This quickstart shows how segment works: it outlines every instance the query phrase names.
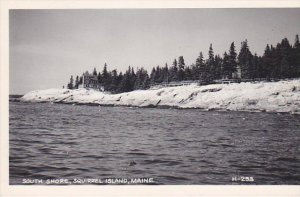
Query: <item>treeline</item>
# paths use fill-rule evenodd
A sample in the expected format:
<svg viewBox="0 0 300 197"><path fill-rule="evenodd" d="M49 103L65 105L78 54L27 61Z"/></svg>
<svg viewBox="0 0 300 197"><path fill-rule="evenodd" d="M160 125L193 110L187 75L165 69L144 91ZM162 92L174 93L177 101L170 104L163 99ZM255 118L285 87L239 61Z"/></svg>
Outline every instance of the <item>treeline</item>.
<svg viewBox="0 0 300 197"><path fill-rule="evenodd" d="M115 69L111 71L108 71L106 63L101 73L94 68L93 75L97 76L98 83L102 84L105 91L109 91L114 93L127 92L139 89L147 89L153 84L176 82L188 80L199 80L200 84L210 84L219 79L230 79L239 77L237 72L240 71L241 79L254 80L263 78L266 79L278 79L295 78L300 77L300 49L299 36L296 35L294 44L290 44L287 38L282 39L282 41L275 46L267 45L263 55L261 56L252 53L249 48L247 40L241 42L241 48L238 54L237 54L234 42L231 43L228 51L224 52L223 56L215 55L211 43L208 52L208 58L204 59L202 51L192 65L186 65L183 56L181 56L173 61L172 65L165 64L164 66L159 66L153 67L150 74L142 67L135 70L130 65L125 73L119 72ZM82 77L77 76L74 83L73 77L72 75L68 87L69 89L78 88L78 85L82 83Z"/></svg>

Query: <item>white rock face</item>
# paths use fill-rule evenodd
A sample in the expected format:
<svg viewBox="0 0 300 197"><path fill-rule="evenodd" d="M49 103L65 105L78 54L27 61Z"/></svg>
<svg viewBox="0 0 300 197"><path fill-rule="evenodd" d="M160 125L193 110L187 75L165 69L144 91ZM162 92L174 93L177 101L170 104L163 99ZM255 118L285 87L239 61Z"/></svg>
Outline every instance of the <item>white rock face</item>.
<svg viewBox="0 0 300 197"><path fill-rule="evenodd" d="M244 83L224 84L218 84L203 86L194 85L174 87L168 87L157 89L139 90L126 93L112 94L92 90L80 89L73 90L61 89L53 89L33 91L28 93L21 98L21 101L38 102L54 102L73 103L88 104L111 105L136 106L138 107L155 106L166 106L182 108L200 108L210 110L258 111L277 112L287 112L300 114L300 79L294 80L275 82Z"/></svg>

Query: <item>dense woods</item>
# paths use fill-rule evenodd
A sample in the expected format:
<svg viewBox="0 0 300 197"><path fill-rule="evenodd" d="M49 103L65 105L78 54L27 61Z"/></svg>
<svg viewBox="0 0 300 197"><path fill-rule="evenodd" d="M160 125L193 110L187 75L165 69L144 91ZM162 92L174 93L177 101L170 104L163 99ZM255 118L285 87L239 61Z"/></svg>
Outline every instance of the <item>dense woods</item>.
<svg viewBox="0 0 300 197"><path fill-rule="evenodd" d="M97 82L103 86L105 91L109 91L113 93L127 92L140 89L146 89L155 84L196 80L201 84L209 84L214 83L218 80L223 79L233 79L238 78L237 74L240 70L240 78L247 81L262 80L268 80L292 78L300 77L300 48L299 37L297 34L293 45L285 38L275 46L267 45L262 56L252 53L248 45L248 40L241 42L241 47L239 53L237 53L235 43L230 44L228 51L224 52L223 56L214 53L212 44L210 44L208 52L208 58L205 60L201 51L194 63L186 66L183 55L173 61L172 65L164 64L166 65L153 67L150 73L142 67L135 69L129 66L125 73L119 72L115 69L110 71L106 63L104 65L103 70L98 73L95 67L91 75L97 76ZM72 75L67 86L70 89L76 89L82 82L82 77L76 76L75 81Z"/></svg>

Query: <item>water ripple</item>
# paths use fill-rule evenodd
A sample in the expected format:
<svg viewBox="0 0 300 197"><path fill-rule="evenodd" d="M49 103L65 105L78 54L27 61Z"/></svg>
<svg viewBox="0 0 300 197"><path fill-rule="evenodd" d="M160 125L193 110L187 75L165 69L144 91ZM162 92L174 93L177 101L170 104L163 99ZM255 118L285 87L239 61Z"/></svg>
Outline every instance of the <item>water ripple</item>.
<svg viewBox="0 0 300 197"><path fill-rule="evenodd" d="M101 111L95 106L77 106L57 104L51 105L44 103L20 103L12 102L10 106L10 135L10 152L9 160L10 184L20 184L23 178L98 178L117 178L150 177L154 178L156 184L296 184L300 184L299 152L300 136L300 116L285 114L254 113L242 112L205 112L200 110L148 109L117 107L101 107ZM252 183L231 182L233 176L252 176L256 181Z"/></svg>

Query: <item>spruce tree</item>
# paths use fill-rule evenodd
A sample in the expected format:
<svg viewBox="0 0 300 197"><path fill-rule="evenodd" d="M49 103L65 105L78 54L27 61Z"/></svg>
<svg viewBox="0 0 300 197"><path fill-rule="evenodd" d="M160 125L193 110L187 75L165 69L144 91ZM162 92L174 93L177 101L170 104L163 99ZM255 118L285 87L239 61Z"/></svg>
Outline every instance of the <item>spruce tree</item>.
<svg viewBox="0 0 300 197"><path fill-rule="evenodd" d="M189 80L187 81L192 80L193 80L193 74L191 68L188 66L186 66L184 70L184 80Z"/></svg>
<svg viewBox="0 0 300 197"><path fill-rule="evenodd" d="M104 83L106 79L107 81L108 75L107 65L105 62L102 73L103 81Z"/></svg>
<svg viewBox="0 0 300 197"><path fill-rule="evenodd" d="M178 81L177 73L178 73L177 61L175 58L174 60L171 67L170 66L169 73L169 81Z"/></svg>
<svg viewBox="0 0 300 197"><path fill-rule="evenodd" d="M295 37L294 49L295 48L300 48L300 45L298 33Z"/></svg>
<svg viewBox="0 0 300 197"><path fill-rule="evenodd" d="M128 92L133 90L131 78L131 73L132 71L130 65L129 67L125 74L123 75L121 85L120 83L119 91L122 92Z"/></svg>
<svg viewBox="0 0 300 197"><path fill-rule="evenodd" d="M107 65L105 62L102 73L102 78L104 89L104 90L108 90L110 85L109 73L107 69Z"/></svg>
<svg viewBox="0 0 300 197"><path fill-rule="evenodd" d="M263 74L260 75L264 78L267 78L269 80L271 78L272 68L272 55L271 50L269 45L267 44L266 48L265 49L264 53L262 57L262 70L265 71Z"/></svg>
<svg viewBox="0 0 300 197"><path fill-rule="evenodd" d="M184 80L185 77L184 74L185 65L183 56L180 56L178 59L178 76L177 74L178 78L178 81L180 81Z"/></svg>
<svg viewBox="0 0 300 197"><path fill-rule="evenodd" d="M215 58L214 64L215 68L215 72L214 76L216 80L217 78L217 80L223 78L221 77L222 75L222 59L219 55L215 55L215 56L214 60Z"/></svg>
<svg viewBox="0 0 300 197"><path fill-rule="evenodd" d="M295 42L293 47L293 51L294 63L293 65L295 65L295 76L293 77L300 77L300 46L298 33L295 38Z"/></svg>
<svg viewBox="0 0 300 197"><path fill-rule="evenodd" d="M154 85L155 83L156 75L157 73L155 67L153 67L150 75L150 85Z"/></svg>
<svg viewBox="0 0 300 197"><path fill-rule="evenodd" d="M168 65L169 64L165 63L165 66L163 70L163 82L168 83L169 83L169 70Z"/></svg>
<svg viewBox="0 0 300 197"><path fill-rule="evenodd" d="M266 72L265 68L263 64L262 57L260 56L258 56L257 63L257 79L258 77L261 81L261 78L266 78L265 75L266 77Z"/></svg>
<svg viewBox="0 0 300 197"><path fill-rule="evenodd" d="M157 66L156 69L155 82L158 83L162 83L163 81L164 76L163 71L163 69L159 66Z"/></svg>
<svg viewBox="0 0 300 197"><path fill-rule="evenodd" d="M94 76L97 76L97 73L96 68L94 68L93 73Z"/></svg>
<svg viewBox="0 0 300 197"><path fill-rule="evenodd" d="M272 59L271 57L272 62L271 77L277 79L281 78L281 58L282 60L281 55L281 44L279 43L275 46L277 47L273 47L271 44L271 55Z"/></svg>
<svg viewBox="0 0 300 197"><path fill-rule="evenodd" d="M208 55L208 60L206 62L206 71L205 82L209 84L213 82L213 80L217 77L215 76L216 68L215 63L214 54L212 46L212 44L210 44Z"/></svg>
<svg viewBox="0 0 300 197"><path fill-rule="evenodd" d="M68 89L73 89L74 87L74 86L73 82L74 84L73 75L71 75L69 84L67 85Z"/></svg>
<svg viewBox="0 0 300 197"><path fill-rule="evenodd" d="M198 77L197 79L201 81L203 81L205 77L204 74L205 76L205 68L206 70L205 66L206 67L203 56L202 52L201 51L197 59L196 60L196 68Z"/></svg>
<svg viewBox="0 0 300 197"><path fill-rule="evenodd" d="M135 90L140 89L144 89L148 88L149 84L149 79L147 71L142 67L141 69L137 69L136 76L135 85L134 83L134 88Z"/></svg>
<svg viewBox="0 0 300 197"><path fill-rule="evenodd" d="M230 79L232 74L232 68L230 62L230 57L227 53L226 51L223 56L222 67L222 74L223 72L222 78L226 79Z"/></svg>
<svg viewBox="0 0 300 197"><path fill-rule="evenodd" d="M79 76L77 74L75 82L75 89L78 89L79 83Z"/></svg>
<svg viewBox="0 0 300 197"><path fill-rule="evenodd" d="M118 87L119 83L118 78L118 74L116 69L114 69L113 71L112 69L111 76L111 83L109 87L109 91L113 92L117 92Z"/></svg>
<svg viewBox="0 0 300 197"><path fill-rule="evenodd" d="M102 76L100 72L99 72L97 76L98 83L102 84L103 82Z"/></svg>
<svg viewBox="0 0 300 197"><path fill-rule="evenodd" d="M130 89L133 90L134 90L134 86L136 78L136 75L133 67L131 67L130 78Z"/></svg>
<svg viewBox="0 0 300 197"><path fill-rule="evenodd" d="M136 78L134 86L134 90L142 89L141 88L142 81L141 83L142 79L142 67L141 69L137 68L136 74Z"/></svg>
<svg viewBox="0 0 300 197"><path fill-rule="evenodd" d="M238 56L238 63L241 69L241 72L242 78L247 79L252 79L253 77L252 59L252 54L249 49L248 44L247 38L246 40L241 43L241 47L240 52Z"/></svg>
<svg viewBox="0 0 300 197"><path fill-rule="evenodd" d="M148 89L150 87L150 83L149 76L146 70L145 69L143 76L142 85L142 89Z"/></svg>
<svg viewBox="0 0 300 197"><path fill-rule="evenodd" d="M79 79L79 84L83 84L83 78L82 75Z"/></svg>
<svg viewBox="0 0 300 197"><path fill-rule="evenodd" d="M189 68L190 68L191 74L191 79L189 80L194 80L192 81L197 80L199 79L199 72L196 66L196 64L192 64Z"/></svg>
<svg viewBox="0 0 300 197"><path fill-rule="evenodd" d="M118 86L116 92L118 93L122 92L123 84L122 85L123 79L123 74L121 71L118 76Z"/></svg>
<svg viewBox="0 0 300 197"><path fill-rule="evenodd" d="M252 68L253 72L253 78L259 78L260 75L259 74L260 69L259 68L259 58L256 53L255 53L252 59L252 66L253 70Z"/></svg>
<svg viewBox="0 0 300 197"><path fill-rule="evenodd" d="M230 77L232 74L233 73L237 71L237 54L235 50L235 46L233 41L230 46L229 55L229 64L230 66L229 71L231 72Z"/></svg>
<svg viewBox="0 0 300 197"><path fill-rule="evenodd" d="M291 53L291 49L292 49L287 38L285 38L281 41L280 48L280 58L281 56L280 63L280 78L290 78L294 76L295 70L292 64L291 63L290 59Z"/></svg>

